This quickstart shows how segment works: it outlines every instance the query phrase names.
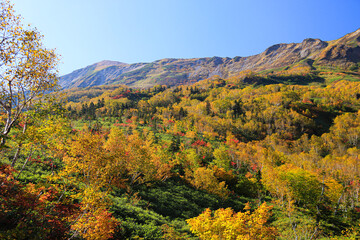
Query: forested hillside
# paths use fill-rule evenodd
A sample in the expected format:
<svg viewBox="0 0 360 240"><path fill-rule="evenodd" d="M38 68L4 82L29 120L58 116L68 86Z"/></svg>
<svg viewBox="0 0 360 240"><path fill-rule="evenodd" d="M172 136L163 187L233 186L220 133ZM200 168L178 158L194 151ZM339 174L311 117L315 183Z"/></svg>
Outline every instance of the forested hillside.
<svg viewBox="0 0 360 240"><path fill-rule="evenodd" d="M56 90L57 75L56 71L57 57L53 50L46 49L41 43L42 37L38 30L24 28L9 2L1 1L0 48L0 239L240 239L356 239L360 237L360 164L360 73L358 60L345 58L358 55L358 38L354 39L357 32L346 36L353 42L333 42L323 51L325 64L306 59L285 66L255 71L246 70L227 77L214 75L196 83L176 86L158 85L147 88L133 88L123 85L104 85L85 88L74 88L63 91ZM337 56L332 44L343 44ZM109 64L105 61L98 69Z"/></svg>
<svg viewBox="0 0 360 240"><path fill-rule="evenodd" d="M219 239L225 237L245 236L251 239L350 239L358 235L359 223L359 133L360 82L345 80L330 81L310 74L275 71L271 74L244 72L235 77L224 79L216 76L193 85L170 88L160 85L149 89L134 89L118 85L69 90L64 94L68 101L37 109L34 113L28 112L18 121L3 152L3 189L19 189L15 192L3 191L3 207L9 210L3 218L2 237L11 234L34 234L35 221L45 224L48 231L35 231L44 238L73 236L91 239L134 239L138 238L149 239ZM14 153L20 143L23 150L14 165L16 171L6 164L14 163ZM326 74L346 78L350 72L333 72ZM26 198L37 199L24 209L22 205ZM25 122L28 130L22 133Z"/></svg>

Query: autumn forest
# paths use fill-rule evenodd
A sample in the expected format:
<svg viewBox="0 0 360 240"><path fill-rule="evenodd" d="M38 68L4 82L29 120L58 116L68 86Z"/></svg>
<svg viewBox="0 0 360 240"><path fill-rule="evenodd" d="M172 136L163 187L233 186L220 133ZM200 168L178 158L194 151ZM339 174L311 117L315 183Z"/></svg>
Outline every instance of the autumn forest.
<svg viewBox="0 0 360 240"><path fill-rule="evenodd" d="M306 59L281 67L263 70L246 70L224 77L214 75L197 82L136 88L118 84L101 85L82 88L61 89L57 84L56 66L58 62L56 54L42 45L42 36L37 30L24 27L8 1L1 1L0 48L0 239L232 239L357 239L360 235L360 65L358 61L330 65ZM360 37L353 44L359 45Z"/></svg>

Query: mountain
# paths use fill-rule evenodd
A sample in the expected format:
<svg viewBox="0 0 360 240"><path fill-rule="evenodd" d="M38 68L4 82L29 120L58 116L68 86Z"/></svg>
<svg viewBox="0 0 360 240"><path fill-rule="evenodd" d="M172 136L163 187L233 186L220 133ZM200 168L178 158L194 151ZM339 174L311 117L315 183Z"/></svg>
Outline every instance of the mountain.
<svg viewBox="0 0 360 240"><path fill-rule="evenodd" d="M312 68L316 68L316 66L327 66L345 69L353 67L357 68L360 61L360 28L358 30L339 39L331 41L323 41L319 39L308 38L299 43L293 43L287 44L283 43L274 45L268 48L263 52L254 56L244 57L225 58L217 57L208 58L174 59L171 58L158 60L150 63L141 63L129 64L112 61L103 61L75 71L60 78L60 85L64 88L83 87L112 84L123 84L134 87L150 87L159 84L163 84L172 86L191 83L217 75L221 77L230 77L235 75L244 70L260 71L280 68L290 66L300 62L304 62Z"/></svg>
<svg viewBox="0 0 360 240"><path fill-rule="evenodd" d="M64 88L79 87L83 87L99 85L103 85L107 83L108 79L113 79L120 75L133 70L136 70L138 66L142 67L142 64L132 64L132 65L124 63L113 61L103 61L94 64L84 68L76 70L69 74L65 75L60 78L60 85Z"/></svg>

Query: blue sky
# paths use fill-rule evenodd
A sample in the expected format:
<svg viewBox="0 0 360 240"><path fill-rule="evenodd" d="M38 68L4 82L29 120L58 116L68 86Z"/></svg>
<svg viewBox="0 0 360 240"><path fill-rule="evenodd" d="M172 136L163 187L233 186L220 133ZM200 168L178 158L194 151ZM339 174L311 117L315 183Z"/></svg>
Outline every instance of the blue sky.
<svg viewBox="0 0 360 240"><path fill-rule="evenodd" d="M301 42L305 38L319 38L323 40L334 40L348 33L360 28L360 0L303 0L299 1L285 0L154 0L11 0L17 13L22 15L24 24L30 24L38 29L44 36L44 43L47 48L56 48L57 53L61 55L61 62L59 66L60 75L62 75L102 60L111 60L129 63L142 62L149 62L164 58L185 58L218 56L223 57L246 56L257 54L274 44L281 43Z"/></svg>

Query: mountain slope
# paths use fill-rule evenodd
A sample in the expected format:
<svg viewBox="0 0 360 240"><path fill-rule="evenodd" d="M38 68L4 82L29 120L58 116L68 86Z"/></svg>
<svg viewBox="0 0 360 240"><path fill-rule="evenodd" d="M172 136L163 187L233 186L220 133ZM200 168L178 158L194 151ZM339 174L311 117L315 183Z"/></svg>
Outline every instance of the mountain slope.
<svg viewBox="0 0 360 240"><path fill-rule="evenodd" d="M246 57L224 58L219 57L205 58L181 59L165 59L159 60L149 63L141 63L129 64L111 61L103 61L75 71L60 78L60 85L65 88L78 87L84 87L108 84L123 84L134 87L148 87L159 84L171 85L169 86L192 83L216 75L223 77L229 77L235 75L244 70L260 71L289 66L305 59L310 59L311 65L330 66L334 66L345 69L355 65L360 61L360 29L339 39L327 42L317 39L306 39L300 43L280 44L273 45L261 53L253 56Z"/></svg>
<svg viewBox="0 0 360 240"><path fill-rule="evenodd" d="M69 74L65 75L60 78L60 85L65 88L78 87L84 87L98 85L102 85L106 83L108 78L112 78L132 70L136 69L137 66L142 66L142 64L134 64L132 65L124 63L113 61L103 61L78 70L76 70Z"/></svg>
<svg viewBox="0 0 360 240"><path fill-rule="evenodd" d="M324 65L351 66L352 63L356 63L360 62L360 28L358 30L352 33L346 35L338 40L330 41L328 46L319 54L318 59L318 63Z"/></svg>

